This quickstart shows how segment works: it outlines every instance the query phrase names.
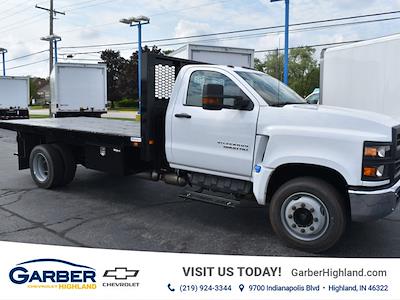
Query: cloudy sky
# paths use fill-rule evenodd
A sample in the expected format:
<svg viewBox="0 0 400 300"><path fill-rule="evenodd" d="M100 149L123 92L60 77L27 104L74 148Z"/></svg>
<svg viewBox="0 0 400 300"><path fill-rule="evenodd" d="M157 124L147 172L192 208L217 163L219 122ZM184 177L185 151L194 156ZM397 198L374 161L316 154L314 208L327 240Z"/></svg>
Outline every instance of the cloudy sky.
<svg viewBox="0 0 400 300"><path fill-rule="evenodd" d="M55 23L55 33L63 37L60 47L79 47L60 49L61 61L70 53L74 53L73 61L90 62L95 63L99 56L96 52L109 48L120 50L122 55L127 57L135 49L135 45L128 45L108 47L81 47L102 44L132 42L137 42L137 29L118 23L119 19L130 16L145 15L151 17L151 23L143 28L143 40L155 40L262 27L282 25L284 21L284 2L271 3L267 0L222 0L218 1L204 0L147 0L143 1L127 0L54 0L56 9L67 12L65 16L59 14ZM35 4L47 7L50 1L36 0L0 0L0 47L8 48L7 63L8 75L25 75L48 76L48 62L44 61L49 56L46 52L24 58L19 57L47 49L49 45L39 39L48 34L48 13L35 8ZM400 10L400 0L291 0L291 23L297 23ZM380 22L296 31L292 32L290 40L291 46L312 45L373 38L400 32L400 19ZM186 42L190 41L198 43L250 48L257 50L273 49L283 45L283 35L275 29L218 36L158 42L152 42L148 45L158 45L165 49L176 49ZM393 18L400 17L400 13L382 16L351 20L356 22L374 19Z"/></svg>

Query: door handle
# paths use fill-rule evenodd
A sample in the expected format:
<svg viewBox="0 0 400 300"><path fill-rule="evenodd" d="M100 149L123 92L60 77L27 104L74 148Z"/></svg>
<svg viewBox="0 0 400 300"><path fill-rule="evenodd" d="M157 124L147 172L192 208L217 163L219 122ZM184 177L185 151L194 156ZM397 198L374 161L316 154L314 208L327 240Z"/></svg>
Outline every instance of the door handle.
<svg viewBox="0 0 400 300"><path fill-rule="evenodd" d="M175 117L178 118L182 118L191 119L192 116L186 113L178 113L180 114L175 114Z"/></svg>

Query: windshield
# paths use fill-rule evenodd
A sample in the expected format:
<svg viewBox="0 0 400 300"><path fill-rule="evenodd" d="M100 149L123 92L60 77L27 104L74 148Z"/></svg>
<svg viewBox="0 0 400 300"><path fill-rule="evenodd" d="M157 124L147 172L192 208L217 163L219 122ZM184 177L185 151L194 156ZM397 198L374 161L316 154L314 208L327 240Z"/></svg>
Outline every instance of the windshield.
<svg viewBox="0 0 400 300"><path fill-rule="evenodd" d="M276 79L266 74L253 72L248 72L238 71L237 74L241 76L264 100L268 105L273 106L282 106L288 104L307 104L307 102L295 92L287 86Z"/></svg>

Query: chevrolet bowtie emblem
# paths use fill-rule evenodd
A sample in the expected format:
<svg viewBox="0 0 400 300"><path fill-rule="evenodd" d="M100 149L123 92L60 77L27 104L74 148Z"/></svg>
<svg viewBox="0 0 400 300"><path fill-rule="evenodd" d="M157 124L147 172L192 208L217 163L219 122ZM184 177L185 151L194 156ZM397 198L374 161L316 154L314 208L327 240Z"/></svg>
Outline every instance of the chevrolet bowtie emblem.
<svg viewBox="0 0 400 300"><path fill-rule="evenodd" d="M113 270L106 270L103 276L104 277L114 278L117 280L126 280L130 277L137 277L139 270L129 270L125 267L123 268L116 268Z"/></svg>

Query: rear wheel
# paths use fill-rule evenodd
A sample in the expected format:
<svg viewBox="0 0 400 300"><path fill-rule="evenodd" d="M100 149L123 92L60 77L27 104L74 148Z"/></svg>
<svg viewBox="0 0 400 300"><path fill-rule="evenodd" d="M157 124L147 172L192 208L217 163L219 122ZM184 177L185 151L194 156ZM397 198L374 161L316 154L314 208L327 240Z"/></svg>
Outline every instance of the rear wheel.
<svg viewBox="0 0 400 300"><path fill-rule="evenodd" d="M342 236L346 228L347 219L344 207L344 200L342 195L330 184L320 179L308 177L304 177L291 180L280 187L272 197L269 214L272 226L277 235L292 247L302 250L316 253L324 251L334 246Z"/></svg>
<svg viewBox="0 0 400 300"><path fill-rule="evenodd" d="M64 173L63 178L60 183L59 186L65 186L71 183L73 180L75 176L77 167L75 159L73 154L71 150L67 145L63 144L53 144L52 146L58 151L62 158L63 163L64 167Z"/></svg>
<svg viewBox="0 0 400 300"><path fill-rule="evenodd" d="M35 147L32 151L30 155L30 167L31 175L36 184L41 188L50 189L59 185L63 179L64 169L62 158L58 151L50 145L40 145Z"/></svg>

